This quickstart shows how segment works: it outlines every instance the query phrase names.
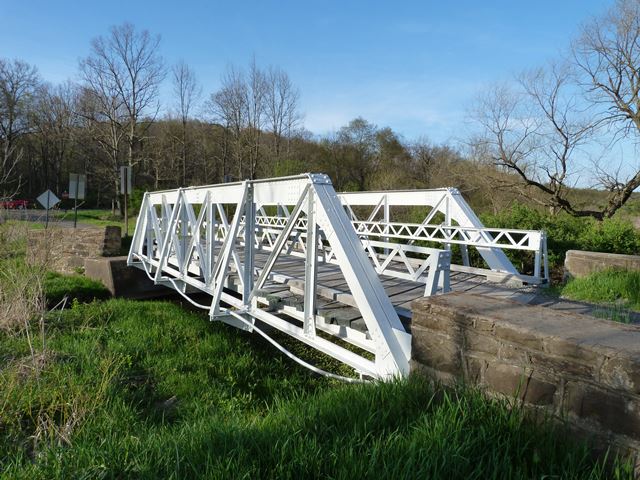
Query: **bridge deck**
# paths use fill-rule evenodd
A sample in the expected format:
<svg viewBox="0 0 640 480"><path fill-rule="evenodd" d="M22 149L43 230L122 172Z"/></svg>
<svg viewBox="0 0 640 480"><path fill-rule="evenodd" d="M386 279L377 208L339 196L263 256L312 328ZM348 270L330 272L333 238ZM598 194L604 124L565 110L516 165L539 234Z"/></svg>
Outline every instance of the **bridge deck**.
<svg viewBox="0 0 640 480"><path fill-rule="evenodd" d="M327 263L320 263L318 267L317 293L318 297L317 306L318 314L326 323L351 327L360 331L366 330L364 321L356 307L356 303L349 289L346 281L338 265ZM281 308L302 310L303 305L305 258L291 255L282 255L277 259L271 275L257 300L264 305L269 305L274 309ZM535 289L531 287L514 288L488 281L485 276L461 272L450 272L451 291L465 291L528 303L536 296ZM411 303L416 299L424 296L425 284L392 277L385 275L378 276L388 296L405 325L410 323L411 313ZM255 267L261 271L271 252L263 250L255 250ZM239 285L239 279L234 275L231 287ZM239 253L240 261L244 263L243 254ZM216 259L219 245L217 245L215 255Z"/></svg>

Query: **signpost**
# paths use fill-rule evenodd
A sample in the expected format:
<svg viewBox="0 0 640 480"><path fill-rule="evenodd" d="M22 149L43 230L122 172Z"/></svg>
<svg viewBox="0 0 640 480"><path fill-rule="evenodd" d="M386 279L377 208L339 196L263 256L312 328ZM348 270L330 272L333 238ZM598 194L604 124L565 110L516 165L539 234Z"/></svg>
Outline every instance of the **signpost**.
<svg viewBox="0 0 640 480"><path fill-rule="evenodd" d="M125 233L125 237L128 237L128 196L132 189L132 176L131 172L132 170L130 166L120 166L120 179L121 191L124 196L124 215Z"/></svg>
<svg viewBox="0 0 640 480"><path fill-rule="evenodd" d="M85 174L79 174L71 173L69 180L69 198L74 199L74 228L78 227L77 226L77 203L78 199L84 200L85 196L86 176Z"/></svg>
<svg viewBox="0 0 640 480"><path fill-rule="evenodd" d="M48 188L48 190L44 192L38 197L37 196L37 200L46 210L46 215L45 228L49 227L48 226L49 216L49 209L51 208L60 202L60 199L52 192Z"/></svg>

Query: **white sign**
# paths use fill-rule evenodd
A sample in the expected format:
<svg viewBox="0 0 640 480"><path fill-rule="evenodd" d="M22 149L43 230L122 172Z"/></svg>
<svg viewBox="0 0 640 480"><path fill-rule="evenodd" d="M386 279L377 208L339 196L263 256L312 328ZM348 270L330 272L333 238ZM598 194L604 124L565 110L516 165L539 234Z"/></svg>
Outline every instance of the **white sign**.
<svg viewBox="0 0 640 480"><path fill-rule="evenodd" d="M132 194L132 170L130 166L120 166L120 184L121 194Z"/></svg>
<svg viewBox="0 0 640 480"><path fill-rule="evenodd" d="M74 199L83 200L85 196L86 175L82 174L77 174L71 173L69 181L69 188L68 190L70 199Z"/></svg>
<svg viewBox="0 0 640 480"><path fill-rule="evenodd" d="M61 201L54 193L49 190L47 190L38 197L37 196L37 200L44 208L48 210Z"/></svg>

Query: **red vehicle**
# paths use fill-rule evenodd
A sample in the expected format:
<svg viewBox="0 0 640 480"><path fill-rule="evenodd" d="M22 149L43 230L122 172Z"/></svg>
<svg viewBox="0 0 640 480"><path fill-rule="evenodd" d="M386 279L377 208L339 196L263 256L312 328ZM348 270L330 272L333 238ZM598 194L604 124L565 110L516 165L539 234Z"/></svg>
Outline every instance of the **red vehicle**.
<svg viewBox="0 0 640 480"><path fill-rule="evenodd" d="M8 200L4 201L0 201L0 209L24 209L28 208L29 205L29 201L25 200Z"/></svg>

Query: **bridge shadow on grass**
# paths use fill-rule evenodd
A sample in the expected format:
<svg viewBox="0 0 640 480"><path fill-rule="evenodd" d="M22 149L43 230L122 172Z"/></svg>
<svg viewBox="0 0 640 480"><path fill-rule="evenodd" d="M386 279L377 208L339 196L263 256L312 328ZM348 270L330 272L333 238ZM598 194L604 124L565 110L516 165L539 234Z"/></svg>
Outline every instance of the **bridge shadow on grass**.
<svg viewBox="0 0 640 480"><path fill-rule="evenodd" d="M607 474L601 464L591 458L586 448L576 444L549 425L534 425L523 418L518 411L509 410L499 402L489 402L476 392L433 388L420 379L414 378L407 382L339 387L316 395L282 403L263 417L249 421L235 416L219 423L202 419L172 432L175 436L172 449L153 448L144 469L137 472L143 479L173 476L180 478L439 478L542 478L546 475L557 475L561 478L604 478Z"/></svg>

